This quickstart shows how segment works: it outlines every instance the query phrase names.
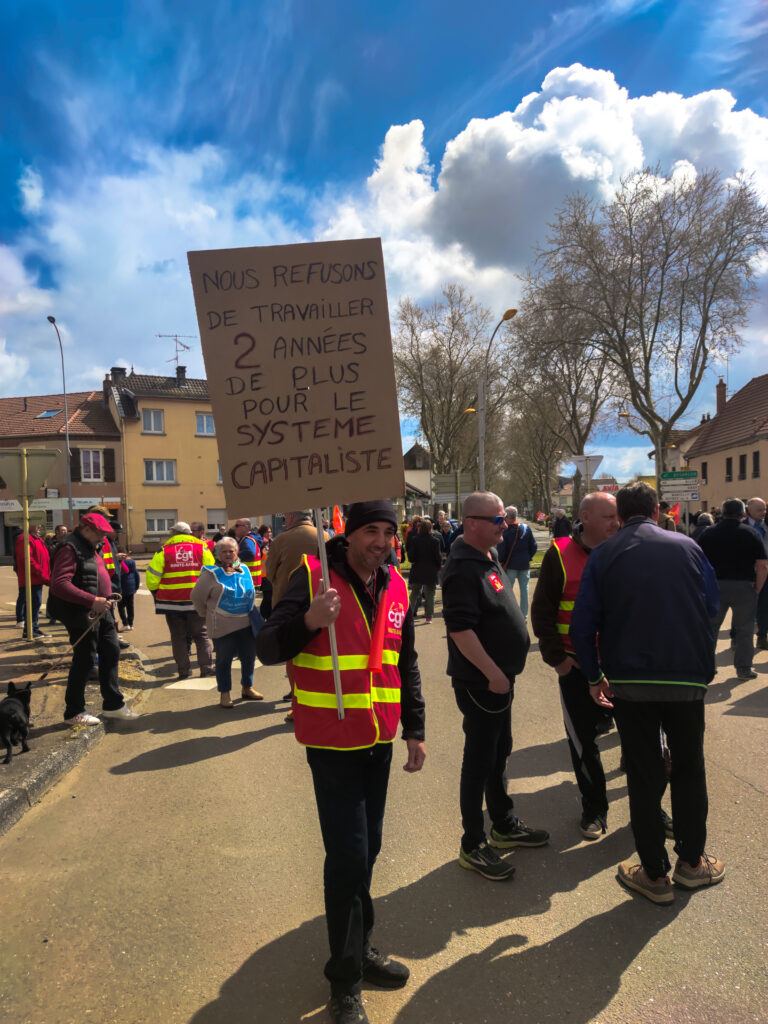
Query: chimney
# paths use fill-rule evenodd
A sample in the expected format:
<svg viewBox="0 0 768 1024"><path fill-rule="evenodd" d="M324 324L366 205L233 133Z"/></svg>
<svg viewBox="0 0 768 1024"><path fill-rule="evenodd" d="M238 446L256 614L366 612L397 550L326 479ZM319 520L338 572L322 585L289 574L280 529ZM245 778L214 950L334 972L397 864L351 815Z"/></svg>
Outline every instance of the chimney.
<svg viewBox="0 0 768 1024"><path fill-rule="evenodd" d="M28 410L28 401L26 395L23 399L23 411L27 412Z"/></svg>
<svg viewBox="0 0 768 1024"><path fill-rule="evenodd" d="M726 385L721 377L716 387L716 413L718 415L724 411L726 403Z"/></svg>
<svg viewBox="0 0 768 1024"><path fill-rule="evenodd" d="M103 396L104 404L108 409L109 403L109 398L111 390L112 384L111 378L109 373L107 372L104 379L103 384Z"/></svg>
<svg viewBox="0 0 768 1024"><path fill-rule="evenodd" d="M177 365L176 370L176 379L179 384L186 382L186 366Z"/></svg>
<svg viewBox="0 0 768 1024"><path fill-rule="evenodd" d="M124 367L118 366L113 366L111 369L111 378L115 385L119 385L120 382L125 379L126 375L126 371Z"/></svg>

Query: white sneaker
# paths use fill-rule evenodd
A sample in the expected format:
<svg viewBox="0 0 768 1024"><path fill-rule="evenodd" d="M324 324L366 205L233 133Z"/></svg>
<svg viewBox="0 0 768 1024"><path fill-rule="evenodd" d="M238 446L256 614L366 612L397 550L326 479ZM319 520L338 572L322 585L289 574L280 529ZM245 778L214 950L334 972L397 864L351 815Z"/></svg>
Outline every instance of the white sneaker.
<svg viewBox="0 0 768 1024"><path fill-rule="evenodd" d="M131 710L126 704L116 710L103 710L101 714L103 718L127 720L133 720L140 717L137 713Z"/></svg>
<svg viewBox="0 0 768 1024"><path fill-rule="evenodd" d="M86 712L83 712L65 720L66 723L72 725L80 725L91 726L100 724L100 719Z"/></svg>

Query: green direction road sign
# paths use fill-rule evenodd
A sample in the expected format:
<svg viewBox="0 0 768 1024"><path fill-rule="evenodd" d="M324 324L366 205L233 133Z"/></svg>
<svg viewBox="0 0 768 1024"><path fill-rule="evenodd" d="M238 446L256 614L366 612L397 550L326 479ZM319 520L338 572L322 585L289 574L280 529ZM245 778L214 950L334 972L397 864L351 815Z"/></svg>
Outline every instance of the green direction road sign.
<svg viewBox="0 0 768 1024"><path fill-rule="evenodd" d="M686 470L663 472L659 475L661 480L687 480L699 477L698 476L698 470Z"/></svg>

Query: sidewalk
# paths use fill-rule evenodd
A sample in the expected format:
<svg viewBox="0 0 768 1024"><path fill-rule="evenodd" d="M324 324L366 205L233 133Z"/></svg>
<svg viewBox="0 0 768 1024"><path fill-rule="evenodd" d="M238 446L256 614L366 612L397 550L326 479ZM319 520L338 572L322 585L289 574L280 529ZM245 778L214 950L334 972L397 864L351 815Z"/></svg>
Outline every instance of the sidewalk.
<svg viewBox="0 0 768 1024"><path fill-rule="evenodd" d="M47 638L29 643L21 638L21 630L15 624L14 603L9 600L9 589L16 581L4 579L8 570L4 570L0 589L0 700L6 696L7 683L12 680L19 686L32 682L30 752L20 754L21 746L14 746L11 765L0 764L0 834L4 833L98 742L105 736L105 723L94 726L68 726L64 721L64 696L71 651L66 632L61 624L49 625L42 610L39 622ZM131 706L141 699L142 690L158 683L145 673L141 653L132 646L120 653L119 680L127 704ZM102 705L98 683L88 683L86 690L86 709L97 716ZM122 723L111 721L106 726L109 730L126 728ZM39 677L50 667L50 672L42 682ZM120 635L130 642L131 632ZM4 747L0 752L0 761L6 756Z"/></svg>

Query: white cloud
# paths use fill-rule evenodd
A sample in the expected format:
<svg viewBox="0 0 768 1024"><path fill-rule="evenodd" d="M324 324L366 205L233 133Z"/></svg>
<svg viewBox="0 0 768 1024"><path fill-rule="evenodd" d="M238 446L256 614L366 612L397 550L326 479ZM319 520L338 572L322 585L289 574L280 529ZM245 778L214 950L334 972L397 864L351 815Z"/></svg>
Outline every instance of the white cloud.
<svg viewBox="0 0 768 1024"><path fill-rule="evenodd" d="M7 339L0 336L0 397L9 397L25 393L18 386L22 382L29 368L29 360L24 357L7 351Z"/></svg>
<svg viewBox="0 0 768 1024"><path fill-rule="evenodd" d="M514 275L532 261L535 245L544 241L547 226L568 192L579 189L596 198L607 197L623 176L649 163L683 174L714 165L726 176L745 168L768 197L768 120L749 110L737 111L732 95L720 89L685 98L673 93L631 98L610 72L577 65L551 70L539 90L497 117L471 120L437 155L427 152L421 120L390 127L368 179L340 190L310 195L296 185L238 169L235 155L207 144L186 152L136 144L119 173L103 174L96 169L45 181L29 168L19 182L30 223L11 247L0 247L0 310L6 314L9 351L22 353L48 342L43 314L54 313L68 332L64 343L90 384L98 385L103 366L127 357L159 373L174 353L155 340L156 333L196 334L196 320L186 264L186 250L376 235L383 237L391 305L405 295L430 300L446 281L461 281L481 300L501 309L515 302L518 288ZM56 387L52 360L35 360L24 387L39 392ZM55 286L43 291L28 267L48 264ZM756 310L748 337L763 342L767 312ZM198 347L188 358L190 376L203 373Z"/></svg>

